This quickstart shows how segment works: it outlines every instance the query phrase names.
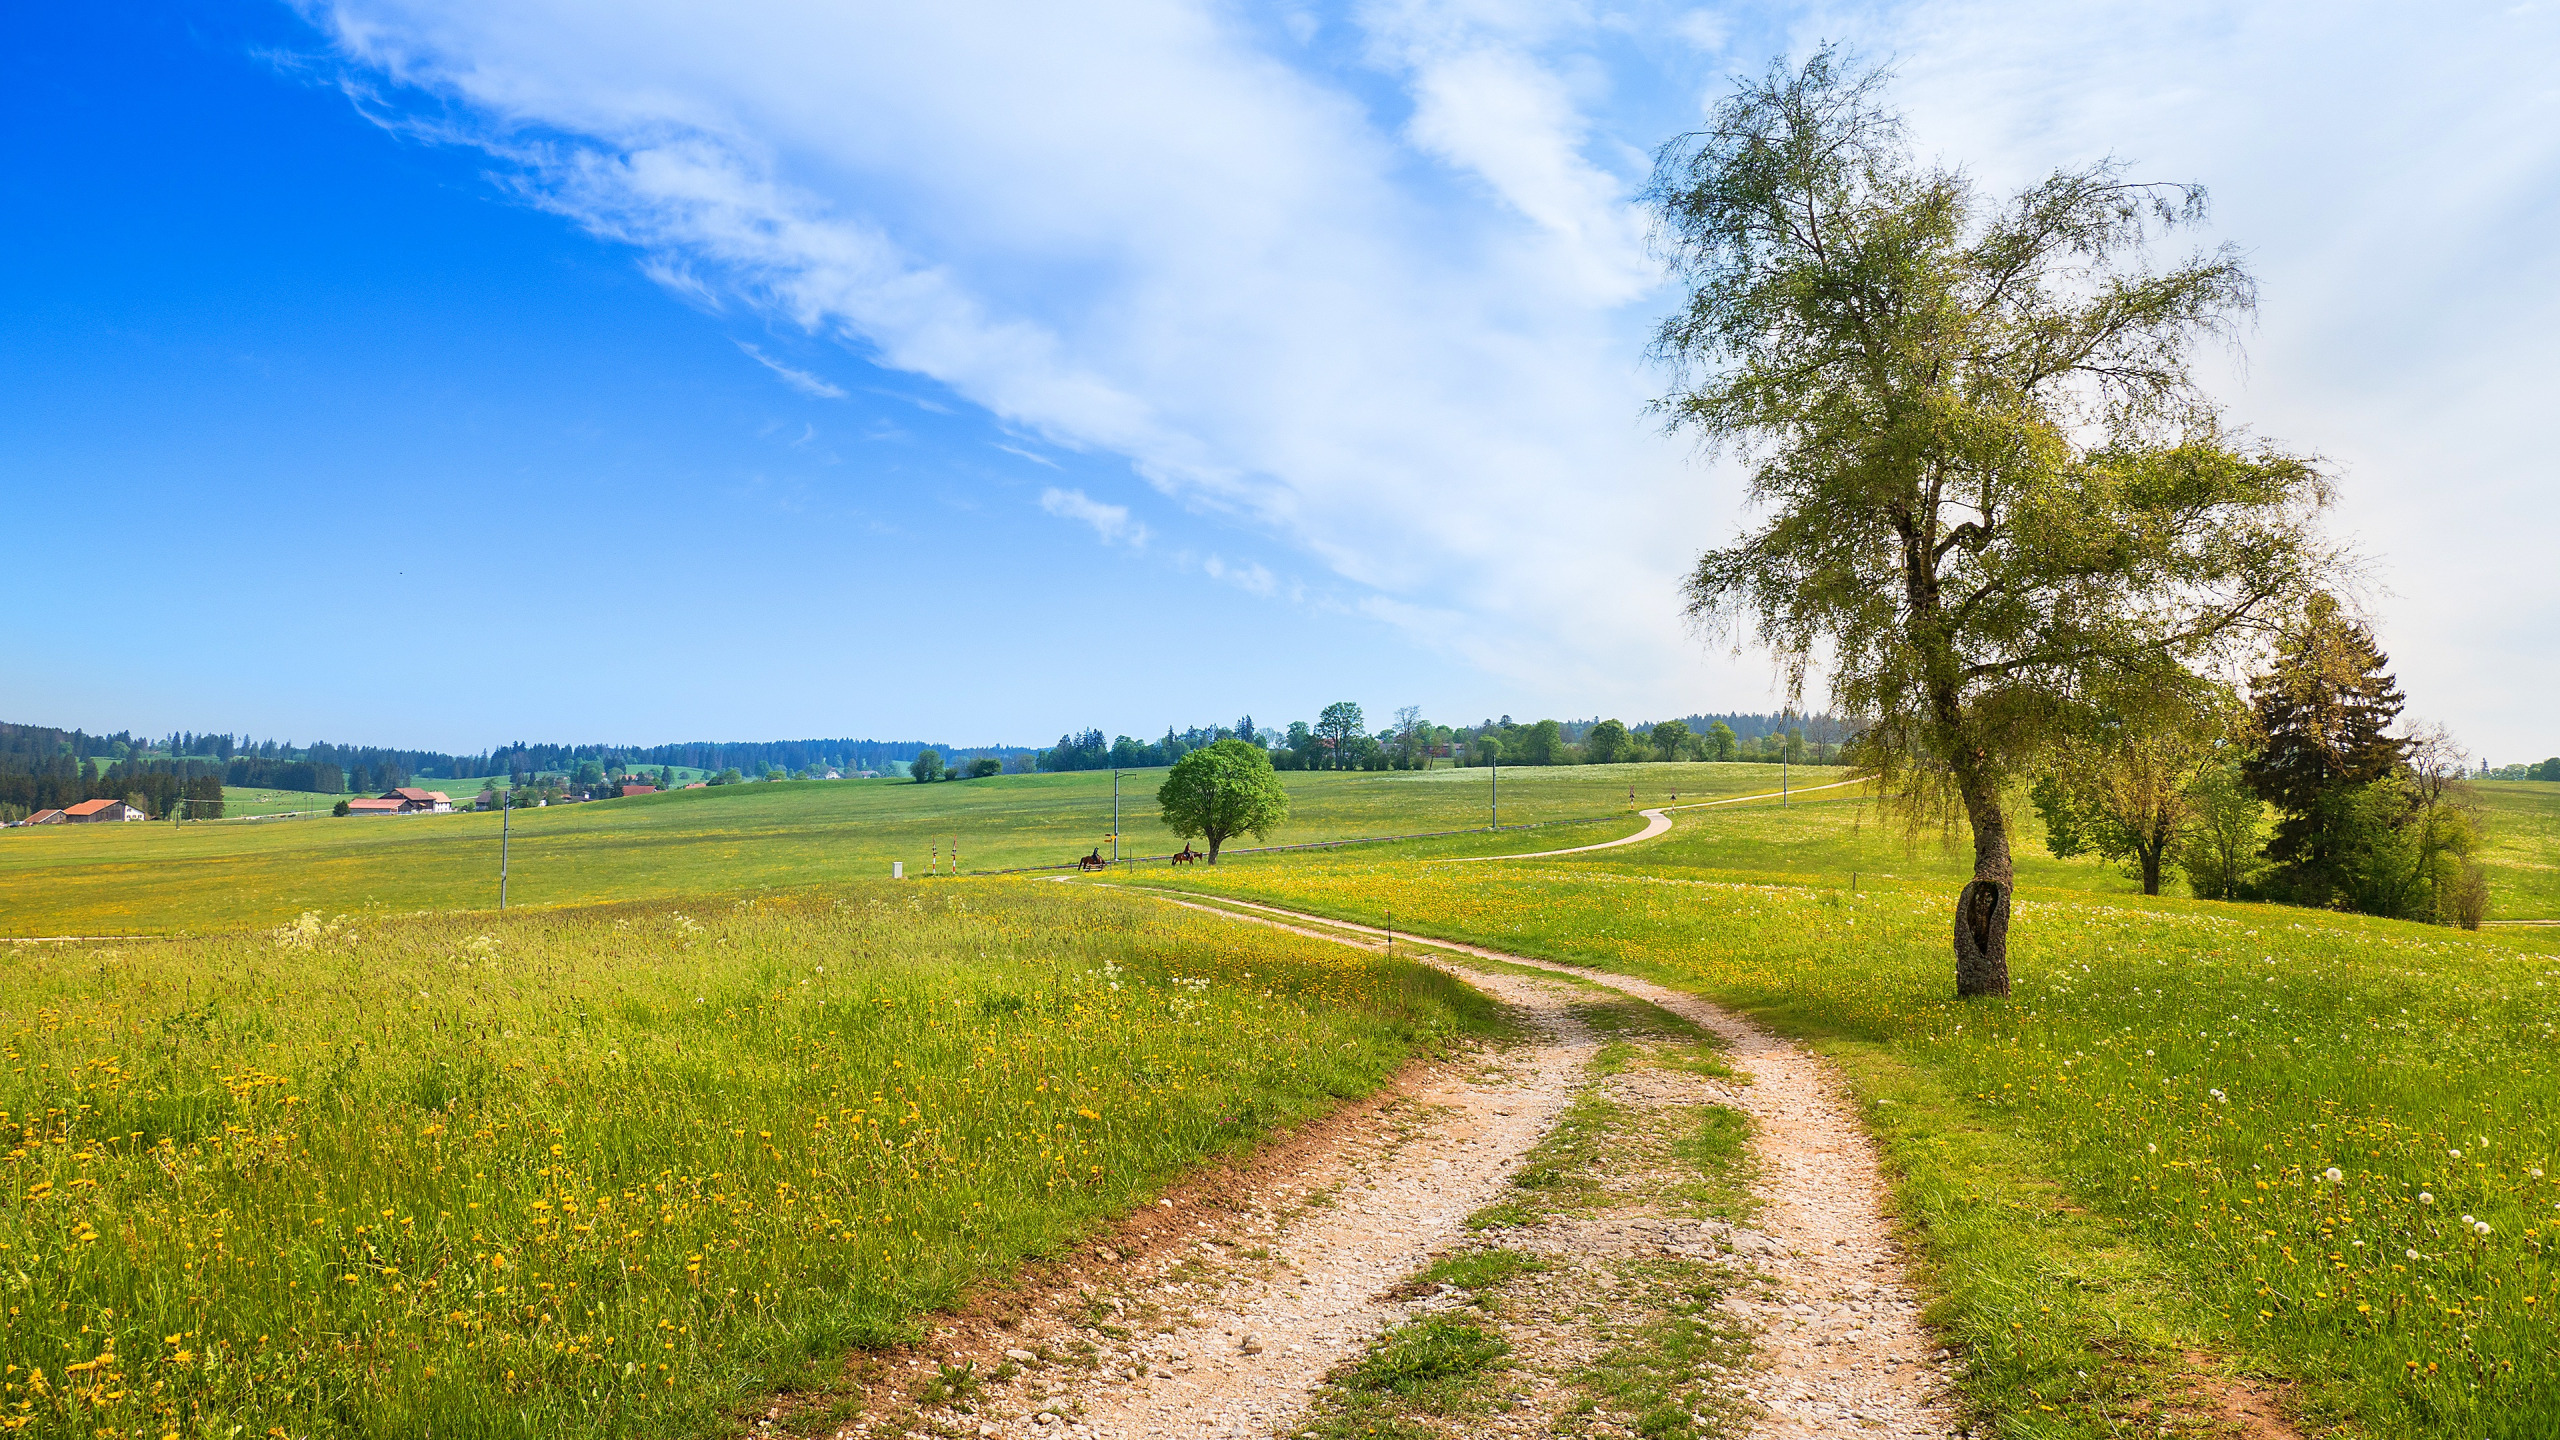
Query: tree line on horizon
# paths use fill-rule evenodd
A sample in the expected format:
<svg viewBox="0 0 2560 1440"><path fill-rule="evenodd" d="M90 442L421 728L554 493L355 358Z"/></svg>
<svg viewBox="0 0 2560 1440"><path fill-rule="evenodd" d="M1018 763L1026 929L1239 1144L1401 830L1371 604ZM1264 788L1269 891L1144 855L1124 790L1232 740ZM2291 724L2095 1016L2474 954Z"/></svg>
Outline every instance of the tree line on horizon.
<svg viewBox="0 0 2560 1440"><path fill-rule="evenodd" d="M1241 739L1265 751L1277 771L1423 769L1436 758L1463 765L1555 765L1684 761L1835 763L1851 728L1830 715L1749 714L1696 715L1631 727L1618 719L1514 721L1509 715L1471 725L1439 725L1423 719L1419 707L1402 707L1389 725L1371 732L1361 705L1342 700L1326 707L1314 721L1297 721L1283 728L1258 727L1248 713L1231 726L1169 727L1162 738L1145 742L1122 734L1107 740L1098 728L1062 735L1056 745L1038 752L1035 769L1055 772L1168 767L1220 740Z"/></svg>

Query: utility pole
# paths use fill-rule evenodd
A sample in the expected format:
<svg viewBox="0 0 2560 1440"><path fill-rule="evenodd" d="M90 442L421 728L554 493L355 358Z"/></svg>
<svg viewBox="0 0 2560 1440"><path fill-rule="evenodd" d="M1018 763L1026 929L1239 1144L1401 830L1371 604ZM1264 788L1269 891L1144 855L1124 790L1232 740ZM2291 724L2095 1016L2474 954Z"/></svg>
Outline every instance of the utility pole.
<svg viewBox="0 0 2560 1440"><path fill-rule="evenodd" d="M1119 862L1120 820L1120 770L1115 765L1112 775L1112 860L1115 865Z"/></svg>
<svg viewBox="0 0 2560 1440"><path fill-rule="evenodd" d="M512 803L512 786L501 798L502 824L502 843L500 879L500 909L502 913L506 910L507 894L508 847Z"/></svg>
<svg viewBox="0 0 2560 1440"><path fill-rule="evenodd" d="M1499 806L1498 783L1499 765L1497 752L1490 760L1492 805L1492 829L1499 831Z"/></svg>

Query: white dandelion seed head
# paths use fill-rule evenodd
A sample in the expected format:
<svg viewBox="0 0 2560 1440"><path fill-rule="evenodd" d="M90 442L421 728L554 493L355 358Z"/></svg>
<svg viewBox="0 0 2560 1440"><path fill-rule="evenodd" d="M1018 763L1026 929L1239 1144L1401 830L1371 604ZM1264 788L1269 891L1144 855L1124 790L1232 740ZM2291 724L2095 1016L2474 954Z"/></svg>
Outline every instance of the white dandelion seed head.
<svg viewBox="0 0 2560 1440"><path fill-rule="evenodd" d="M2405 1251L2406 1259L2413 1262L2421 1259L2420 1252L2413 1249L2409 1249Z"/></svg>
<svg viewBox="0 0 2560 1440"><path fill-rule="evenodd" d="M2422 1191L2418 1196L2418 1200L2421 1205L2432 1205L2435 1199L2431 1193Z"/></svg>
<svg viewBox="0 0 2560 1440"><path fill-rule="evenodd" d="M2343 1172L2337 1167L2332 1166L2325 1170L2323 1178L2331 1183L2340 1183L2345 1178Z"/></svg>
<svg viewBox="0 0 2560 1440"><path fill-rule="evenodd" d="M2473 1228L2478 1235L2486 1236L2492 1233L2492 1227L2486 1222L2475 1222Z"/></svg>

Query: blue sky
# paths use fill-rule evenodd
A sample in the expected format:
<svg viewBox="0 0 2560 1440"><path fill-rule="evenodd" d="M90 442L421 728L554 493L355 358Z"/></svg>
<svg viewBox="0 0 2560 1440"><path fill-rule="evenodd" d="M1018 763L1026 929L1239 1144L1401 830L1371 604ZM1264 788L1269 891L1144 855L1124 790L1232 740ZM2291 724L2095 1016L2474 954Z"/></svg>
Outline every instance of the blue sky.
<svg viewBox="0 0 2560 1440"><path fill-rule="evenodd" d="M1669 302L1632 202L1652 146L1696 118L1732 73L1834 37L1896 62L1916 141L1998 188L2109 151L2214 189L2217 234L2246 248L2265 283L2259 330L2217 383L2238 418L2339 468L2337 527L2376 558L2373 610L2417 713L2501 762L2560 749L2555 465L2541 432L2560 353L2560 20L2546 7L1931 4L1783 7L1438 4L901 8L497 0L312 0L301 6L73 6L29 14L0 61L0 481L20 564L0 673L10 719L106 728L201 728L463 749L519 738L636 741L843 734L1035 743L1068 728L1305 717L1337 697L1464 721L1492 713L1654 716L1774 704L1769 665L1685 632L1677 576L1738 522L1734 475L1651 426L1642 340Z"/></svg>

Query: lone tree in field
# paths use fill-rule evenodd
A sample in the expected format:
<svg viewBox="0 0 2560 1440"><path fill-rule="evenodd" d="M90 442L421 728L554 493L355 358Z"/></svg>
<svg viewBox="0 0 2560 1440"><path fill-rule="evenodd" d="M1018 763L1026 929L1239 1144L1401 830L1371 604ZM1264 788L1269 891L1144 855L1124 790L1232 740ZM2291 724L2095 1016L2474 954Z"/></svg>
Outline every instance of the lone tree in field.
<svg viewBox="0 0 2560 1440"><path fill-rule="evenodd" d="M2191 672L2243 647L2328 560L2308 528L2328 489L2312 463L2233 438L2189 370L2196 342L2226 335L2252 309L2253 281L2228 249L2153 265L2151 235L2201 218L2204 196L2195 187L2133 183L2113 159L2051 175L2003 202L1986 198L1965 174L1914 160L1897 117L1880 106L1882 72L1853 70L1827 48L1795 70L1779 63L1717 107L1709 127L1664 146L1650 192L1663 248L1691 291L1655 344L1678 378L1662 405L1674 425L1741 453L1763 522L1728 547L1703 554L1686 587L1691 617L1717 628L1742 620L1784 660L1796 695L1819 655L1836 712L1869 717L1859 751L1906 804L1961 805L1974 835L1975 872L1958 901L1954 945L1959 995L2004 995L2012 876L2007 794L2012 779L2052 741L2087 722L2091 692L2186 688Z"/></svg>
<svg viewBox="0 0 2560 1440"><path fill-rule="evenodd" d="M1223 842L1242 832L1261 839L1288 817L1289 803L1266 751L1247 742L1230 737L1187 754L1175 763L1157 793L1164 823L1179 838L1206 837L1209 863L1216 864Z"/></svg>

